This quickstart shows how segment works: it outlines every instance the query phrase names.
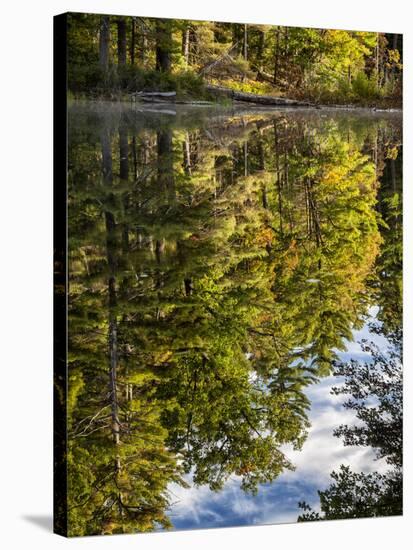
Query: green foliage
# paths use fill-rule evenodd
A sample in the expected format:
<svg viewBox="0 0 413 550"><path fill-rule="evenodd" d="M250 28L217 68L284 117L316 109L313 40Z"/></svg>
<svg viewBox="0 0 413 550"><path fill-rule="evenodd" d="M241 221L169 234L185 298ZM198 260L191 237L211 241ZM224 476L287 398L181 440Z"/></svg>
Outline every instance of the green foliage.
<svg viewBox="0 0 413 550"><path fill-rule="evenodd" d="M382 183L379 191L381 200L382 218L382 232L384 241L380 257L376 267L376 275L371 282L379 306L378 321L370 328L375 332L382 332L388 339L392 340L400 335L402 331L403 307L403 255L402 192L402 154L396 147L389 149L383 172Z"/></svg>
<svg viewBox="0 0 413 550"><path fill-rule="evenodd" d="M380 93L377 87L377 75L373 73L369 78L364 72L358 72L352 81L352 91L356 97L360 97L362 99L377 99Z"/></svg>
<svg viewBox="0 0 413 550"><path fill-rule="evenodd" d="M176 90L181 99L205 99L204 82L215 82L230 88L258 94L283 95L324 103L359 103L363 105L400 104L402 86L402 48L398 36L381 33L228 23L147 18L123 17L126 46L126 64L118 63L118 18L109 17L109 42L104 50L106 62L102 64L100 45L100 16L85 14L70 14L68 32L69 89L77 96L120 98L127 92L146 90Z"/></svg>
<svg viewBox="0 0 413 550"><path fill-rule="evenodd" d="M355 426L340 425L335 431L333 435L343 438L344 445L370 447L374 449L377 458L383 458L390 467L385 473L354 473L349 466L341 465L340 470L331 472L333 483L325 490L319 491L321 514L312 510L310 506L304 502L298 503L305 513L299 516L298 521L314 521L321 520L401 515L403 508L402 446L403 428L403 409L402 350L401 334L393 335L391 347L383 353L372 343L362 342L362 350L371 356L371 361L363 363L353 360L349 363L337 363L335 371L336 375L344 378L344 384L333 389L333 394L350 396L343 406L355 411L358 422Z"/></svg>
<svg viewBox="0 0 413 550"><path fill-rule="evenodd" d="M391 474L383 475L376 472L370 473L355 473L347 466L341 465L340 470L331 474L333 482L331 486L324 491L319 491L320 503L322 514L314 511L304 502L300 502L299 507L305 512L297 518L299 522L312 521L390 516L402 514L402 486L400 476Z"/></svg>
<svg viewBox="0 0 413 550"><path fill-rule="evenodd" d="M85 66L70 64L69 77L69 87L72 93L79 96L83 93L96 97L101 97L107 94L121 98L123 94L139 91L176 91L178 100L194 97L202 99L210 99L206 92L203 80L196 73L189 71L185 71L177 73L164 73L154 70L145 70L139 67L129 66L116 68L112 67L106 74L97 63Z"/></svg>
<svg viewBox="0 0 413 550"><path fill-rule="evenodd" d="M279 96L281 94L275 90L273 86L268 83L262 82L258 82L252 79L248 79L243 81L231 80L225 81L225 85L229 88L239 91L249 93L259 94L266 95L275 95ZM212 83L221 84L222 82L217 79L215 80L211 80Z"/></svg>

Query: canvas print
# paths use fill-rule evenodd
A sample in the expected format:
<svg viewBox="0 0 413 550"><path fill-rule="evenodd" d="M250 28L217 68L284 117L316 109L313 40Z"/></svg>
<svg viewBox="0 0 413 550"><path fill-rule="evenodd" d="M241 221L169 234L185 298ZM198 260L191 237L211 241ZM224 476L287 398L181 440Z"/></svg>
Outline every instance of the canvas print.
<svg viewBox="0 0 413 550"><path fill-rule="evenodd" d="M277 26L276 20L255 24L74 13L55 17L55 531L67 537L376 517L402 515L402 115L403 42L401 34Z"/></svg>

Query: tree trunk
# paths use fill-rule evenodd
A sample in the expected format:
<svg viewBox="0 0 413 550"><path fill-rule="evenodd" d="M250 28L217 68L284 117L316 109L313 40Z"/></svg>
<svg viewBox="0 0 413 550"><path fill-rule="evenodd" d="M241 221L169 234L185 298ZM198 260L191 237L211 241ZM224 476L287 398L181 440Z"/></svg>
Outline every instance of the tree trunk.
<svg viewBox="0 0 413 550"><path fill-rule="evenodd" d="M116 295L115 278L114 274L109 277L109 283L108 287L109 291L109 351L110 373L110 386L111 406L112 428L112 433L115 444L119 444L120 438L120 425L118 413L117 378L117 320L115 311L116 305ZM110 235L114 230L115 225L113 215L106 211L105 217L108 239L111 239ZM108 257L109 260L109 252Z"/></svg>
<svg viewBox="0 0 413 550"><path fill-rule="evenodd" d="M99 46L99 62L102 68L107 71L109 63L109 55L110 33L110 20L108 16L101 16L100 21Z"/></svg>
<svg viewBox="0 0 413 550"><path fill-rule="evenodd" d="M136 180L138 176L138 161L137 152L136 135L133 135L132 140L132 148L133 168L133 176L134 180Z"/></svg>
<svg viewBox="0 0 413 550"><path fill-rule="evenodd" d="M376 38L376 84L377 88L379 88L380 82L379 72L380 68L379 64L380 48L380 37L379 33L377 33Z"/></svg>
<svg viewBox="0 0 413 550"><path fill-rule="evenodd" d="M276 185L278 197L279 221L280 235L283 236L283 215L282 208L283 210L281 187L281 178L279 162L279 149L278 132L277 123L275 120L273 125L274 131L274 145L276 161Z"/></svg>
<svg viewBox="0 0 413 550"><path fill-rule="evenodd" d="M126 54L127 50L126 41L126 21L123 19L119 19L117 22L117 31L118 35L117 39L118 59L118 65L121 66L126 65Z"/></svg>
<svg viewBox="0 0 413 550"><path fill-rule="evenodd" d="M287 59L289 51L289 38L288 27L285 27L284 38L284 53L285 59Z"/></svg>
<svg viewBox="0 0 413 550"><path fill-rule="evenodd" d="M185 295L188 297L192 295L193 290L192 283L192 279L188 278L185 278L184 281L185 291Z"/></svg>
<svg viewBox="0 0 413 550"><path fill-rule="evenodd" d="M183 162L185 174L190 176L191 174L191 163L190 144L190 140L188 132L187 131L183 145Z"/></svg>
<svg viewBox="0 0 413 550"><path fill-rule="evenodd" d="M162 19L156 19L156 70L163 72L169 72L171 68L172 33L171 24L168 20Z"/></svg>
<svg viewBox="0 0 413 550"><path fill-rule="evenodd" d="M248 28L247 24L244 24L244 32L243 51L244 58L247 62L248 58Z"/></svg>
<svg viewBox="0 0 413 550"><path fill-rule="evenodd" d="M261 134L258 143L258 151L259 165L259 169L263 171L265 170L265 155L263 141ZM268 201L266 184L264 183L263 182L262 191L262 204L263 208L267 209L268 207Z"/></svg>
<svg viewBox="0 0 413 550"><path fill-rule="evenodd" d="M248 143L247 138L244 142L243 149L244 167L244 176L247 177L248 175Z"/></svg>
<svg viewBox="0 0 413 550"><path fill-rule="evenodd" d="M396 161L393 159L392 158L390 163L391 167L391 171L392 187L393 193L397 192L396 191Z"/></svg>
<svg viewBox="0 0 413 550"><path fill-rule="evenodd" d="M183 30L182 37L182 53L184 57L185 63L186 68L188 68L189 60L189 55L190 35L190 30L189 25Z"/></svg>
<svg viewBox="0 0 413 550"><path fill-rule="evenodd" d="M157 142L158 164L158 182L160 189L167 194L168 198L171 203L174 201L175 193L173 167L172 133L172 129L166 129L157 132Z"/></svg>
<svg viewBox="0 0 413 550"><path fill-rule="evenodd" d="M277 85L279 73L279 36L280 32L278 27L277 26L276 35L275 55L274 58L274 85Z"/></svg>
<svg viewBox="0 0 413 550"><path fill-rule="evenodd" d="M127 127L122 121L119 126L119 145L120 167L120 178L123 182L127 182L128 178L129 170L128 155L129 151ZM127 253L129 248L129 229L127 223L123 223L122 236L122 248L125 253ZM124 218L126 218L129 205L128 191L126 191L123 198Z"/></svg>
<svg viewBox="0 0 413 550"><path fill-rule="evenodd" d="M265 32L263 31L259 31L259 39L257 57L257 65L260 72L263 71L263 57L265 41Z"/></svg>
<svg viewBox="0 0 413 550"><path fill-rule="evenodd" d="M131 25L131 36L130 51L130 55L131 65L135 65L135 57L136 39L136 35L135 37L136 31L136 23L135 18L132 18Z"/></svg>
<svg viewBox="0 0 413 550"><path fill-rule="evenodd" d="M127 129L124 123L121 123L119 127L119 142L120 164L120 179L127 181L128 177L128 138Z"/></svg>
<svg viewBox="0 0 413 550"><path fill-rule="evenodd" d="M109 329L108 333L109 363L109 388L111 411L111 422L112 436L115 444L118 445L120 440L120 426L118 410L117 372L118 360L117 337L116 292L116 226L114 216L112 212L106 210L105 215L106 237L106 247L108 270L109 274L108 281L108 311ZM112 186L113 178L112 168L111 141L108 130L103 130L101 135L102 157L102 165L103 181L106 188Z"/></svg>
<svg viewBox="0 0 413 550"><path fill-rule="evenodd" d="M230 26L232 26L232 43L234 47L234 53L237 53L235 54L240 56L242 43L241 44L242 36L242 30L240 29L240 25L236 23L234 23Z"/></svg>
<svg viewBox="0 0 413 550"><path fill-rule="evenodd" d="M142 37L141 52L141 56L142 64L145 65L146 61L147 40L147 37L145 25L142 22L141 29Z"/></svg>

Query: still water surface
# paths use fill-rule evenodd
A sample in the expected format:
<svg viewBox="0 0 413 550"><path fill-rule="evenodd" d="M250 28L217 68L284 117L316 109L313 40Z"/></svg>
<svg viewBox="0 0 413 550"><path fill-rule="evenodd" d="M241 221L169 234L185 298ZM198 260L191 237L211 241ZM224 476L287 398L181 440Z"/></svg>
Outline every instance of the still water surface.
<svg viewBox="0 0 413 550"><path fill-rule="evenodd" d="M401 308L401 120L398 114L342 111L258 110L171 107L133 108L123 105L75 103L69 107L69 467L69 522L71 535L95 534L298 521L301 500L320 511L318 493L333 483L329 473L348 465L352 472L401 478L401 399L400 392ZM390 383L392 414L378 414L360 438L332 433L340 426L366 425L359 409L343 406L361 385L370 408L381 400L377 387ZM356 516L399 513L400 495L392 484L391 495L357 504ZM358 378L366 365L374 365L376 386ZM333 386L353 389L353 394L331 393ZM387 428L385 444L376 434Z"/></svg>

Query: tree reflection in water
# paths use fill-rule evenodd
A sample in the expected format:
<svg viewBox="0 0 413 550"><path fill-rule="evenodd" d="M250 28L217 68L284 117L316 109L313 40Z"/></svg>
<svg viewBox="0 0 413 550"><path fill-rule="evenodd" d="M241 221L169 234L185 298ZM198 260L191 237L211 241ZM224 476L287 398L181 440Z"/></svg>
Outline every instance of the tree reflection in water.
<svg viewBox="0 0 413 550"><path fill-rule="evenodd" d="M386 344L380 349L376 343L363 340L360 345L369 360L362 362L354 359L349 362L336 362L333 374L344 379L344 384L332 389L333 394L349 396L343 406L355 412L357 425L341 425L334 431L334 435L341 438L345 446L372 447L377 459L383 459L386 465L385 472L353 472L349 466L341 465L340 470L331 472L333 483L325 490L319 491L321 513L314 511L305 501L299 504L304 511L297 520L304 521L398 515L403 514L403 374L402 369L403 355L402 302L402 218L401 155L389 154L384 170L379 191L379 208L383 239L380 254L376 262L375 273L370 279L378 309L377 318L369 324L371 333L383 337Z"/></svg>
<svg viewBox="0 0 413 550"><path fill-rule="evenodd" d="M400 239L393 223L400 229L397 199L390 191L385 197L379 182L390 161L399 171L400 122L389 118L288 113L201 111L179 112L175 115L134 111L116 106L73 106L69 118L69 453L68 457L70 535L144 531L170 527L171 484L187 485L183 475L191 474L193 483L219 491L230 477L236 477L245 491L255 494L263 483L271 483L286 469L294 468L284 450L286 442L300 450L307 436L309 403L305 389L331 372L353 329L361 328L372 305L380 304L379 322L393 332L400 312L390 315L385 303L394 303L394 282L399 273L393 262ZM349 430L341 428L345 438L357 437Z"/></svg>

